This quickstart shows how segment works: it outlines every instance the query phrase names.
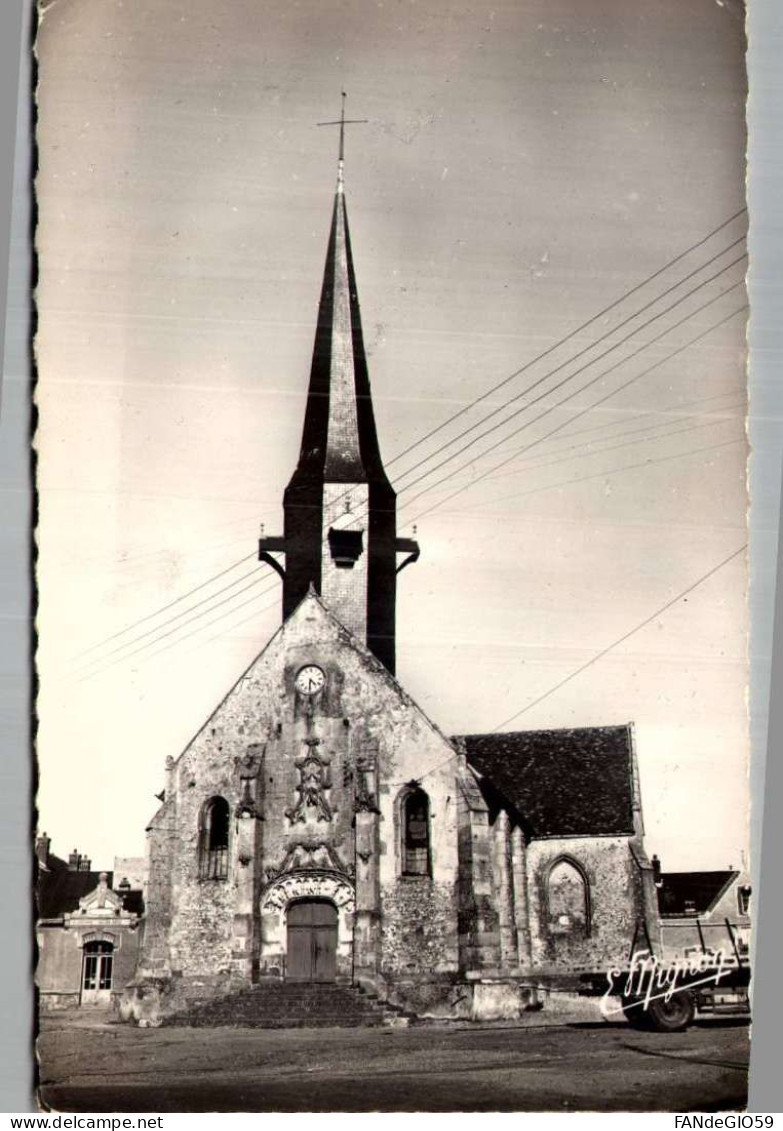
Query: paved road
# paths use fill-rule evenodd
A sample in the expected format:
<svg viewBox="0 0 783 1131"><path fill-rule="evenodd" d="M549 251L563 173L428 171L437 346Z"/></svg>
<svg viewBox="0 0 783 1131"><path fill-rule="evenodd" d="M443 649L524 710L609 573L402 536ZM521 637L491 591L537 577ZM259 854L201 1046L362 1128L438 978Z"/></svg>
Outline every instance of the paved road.
<svg viewBox="0 0 783 1131"><path fill-rule="evenodd" d="M735 1110L745 1105L749 1045L747 1027L726 1020L705 1022L677 1036L633 1031L625 1024L581 1021L510 1028L465 1028L425 1027L402 1030L339 1029L267 1031L240 1029L141 1029L109 1024L74 1025L61 1021L45 1021L39 1044L42 1100L56 1110L72 1112L307 1111L435 1111L628 1110L704 1111Z"/></svg>

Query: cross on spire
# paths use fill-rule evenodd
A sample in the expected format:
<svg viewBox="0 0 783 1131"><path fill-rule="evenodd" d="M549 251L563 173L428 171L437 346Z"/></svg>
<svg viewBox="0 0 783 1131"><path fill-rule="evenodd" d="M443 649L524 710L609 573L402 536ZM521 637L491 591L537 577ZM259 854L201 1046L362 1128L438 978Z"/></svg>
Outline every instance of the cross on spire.
<svg viewBox="0 0 783 1131"><path fill-rule="evenodd" d="M339 142L338 167L338 181L342 183L343 168L344 160L344 127L348 124L365 124L370 120L364 119L346 119L345 114L345 104L347 95L344 89L341 93L341 119L317 123L318 126L328 126L339 125L340 129Z"/></svg>

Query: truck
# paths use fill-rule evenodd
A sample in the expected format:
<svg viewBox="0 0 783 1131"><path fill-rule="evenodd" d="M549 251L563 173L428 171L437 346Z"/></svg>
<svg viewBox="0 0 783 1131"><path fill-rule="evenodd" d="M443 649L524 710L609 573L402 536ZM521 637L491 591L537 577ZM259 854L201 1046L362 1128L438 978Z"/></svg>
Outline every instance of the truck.
<svg viewBox="0 0 783 1131"><path fill-rule="evenodd" d="M679 1032L687 1029L697 1014L728 1014L750 1016L749 990L750 980L749 940L747 929L729 920L704 922L697 918L689 923L685 935L681 924L677 924L676 935L663 921L656 946L644 922L637 924L627 961L608 971L582 973L579 994L601 998L602 1013L608 1019L622 1014L635 1029L665 1032Z"/></svg>

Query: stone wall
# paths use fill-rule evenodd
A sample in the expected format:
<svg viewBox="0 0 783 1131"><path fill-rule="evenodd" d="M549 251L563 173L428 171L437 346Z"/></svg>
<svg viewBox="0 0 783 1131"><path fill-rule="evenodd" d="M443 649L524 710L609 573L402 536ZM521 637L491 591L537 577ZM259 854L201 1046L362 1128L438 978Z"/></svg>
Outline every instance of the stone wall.
<svg viewBox="0 0 783 1131"><path fill-rule="evenodd" d="M165 802L150 827L147 935L143 968L193 978L227 973L241 980L286 974L286 903L269 895L289 875L308 880L308 894L331 897L329 885L339 880L338 976L352 977L354 888L360 880L362 914L367 925L362 962L391 974L407 968L457 970L456 891L458 868L455 770L452 747L401 690L387 670L345 631L312 593L233 688L169 772ZM409 780L424 776L430 805L432 875L422 880L402 877L399 800ZM227 799L231 812L227 878L208 881L199 877L199 827L205 805L216 795ZM325 674L324 688L313 697L296 689L296 675L305 664L317 664ZM357 861L355 837L357 799L370 775L374 797L365 799L365 845ZM254 779L243 784L242 762L251 752L259 767ZM382 914L386 943L371 928Z"/></svg>
<svg viewBox="0 0 783 1131"><path fill-rule="evenodd" d="M381 906L382 923L381 960L382 974L387 981L393 981L400 976L437 974L456 971L458 966L457 925L457 903L454 885L438 884L429 878L409 877L382 887Z"/></svg>
<svg viewBox="0 0 783 1131"><path fill-rule="evenodd" d="M527 848L528 893L530 911L532 960L532 968L562 973L604 969L627 960L636 926L643 916L640 873L630 849L630 837L572 837L531 841ZM589 922L587 931L559 929L550 917L547 891L549 874L556 863L562 859L573 861L581 870L588 884Z"/></svg>
<svg viewBox="0 0 783 1131"><path fill-rule="evenodd" d="M429 1002L429 1009L514 1010L518 995L502 988L534 971L574 972L601 968L626 958L641 909L641 880L628 837L568 838L525 842L522 831L506 813L489 806L465 761L369 651L351 637L313 592L306 598L223 701L167 775L166 801L151 825L147 931L142 969L208 986L287 976L287 909L296 898L327 898L338 908L337 976L355 978L383 993ZM588 881L589 923L587 930L570 930L552 920L547 895L549 872L560 858L572 858ZM231 812L226 879L210 880L199 876L199 827L205 805L215 796L226 798ZM429 875L405 876L403 861L403 802L412 787L426 791L429 807ZM324 674L323 688L311 696L296 688L297 674L304 665L317 665ZM497 987L468 993L471 1004L454 988L459 982Z"/></svg>
<svg viewBox="0 0 783 1131"><path fill-rule="evenodd" d="M35 981L40 995L39 1002L41 1010L48 1010L80 1005L83 961L82 937L97 931L101 936L114 941L113 994L118 996L134 975L138 956L140 932L138 928L112 924L107 928L105 923L86 921L83 929L67 929L60 924L40 925L37 932L38 956L35 974Z"/></svg>

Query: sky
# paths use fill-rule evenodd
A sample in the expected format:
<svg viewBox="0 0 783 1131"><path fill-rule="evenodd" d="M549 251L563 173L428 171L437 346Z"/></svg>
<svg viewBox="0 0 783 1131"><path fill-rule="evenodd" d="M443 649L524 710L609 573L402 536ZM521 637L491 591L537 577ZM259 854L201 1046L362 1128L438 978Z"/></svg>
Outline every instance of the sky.
<svg viewBox="0 0 783 1131"><path fill-rule="evenodd" d="M399 498L400 534L416 526L423 557L399 577L397 678L445 732L635 723L648 849L670 870L740 866L747 842L746 593L745 534L745 377L743 293L744 175L744 39L738 0L516 0L512 3L312 0L285 3L136 0L49 0L38 38L38 525L39 821L61 856L76 847L103 868L117 855L141 855L167 755L177 755L280 624L279 582L253 560L258 534L282 531L282 491L296 464L336 170L337 131L316 124L337 116L343 86L355 124L346 137L347 203L379 436ZM668 262L716 232L669 269ZM496 423L498 430L454 454Z"/></svg>

